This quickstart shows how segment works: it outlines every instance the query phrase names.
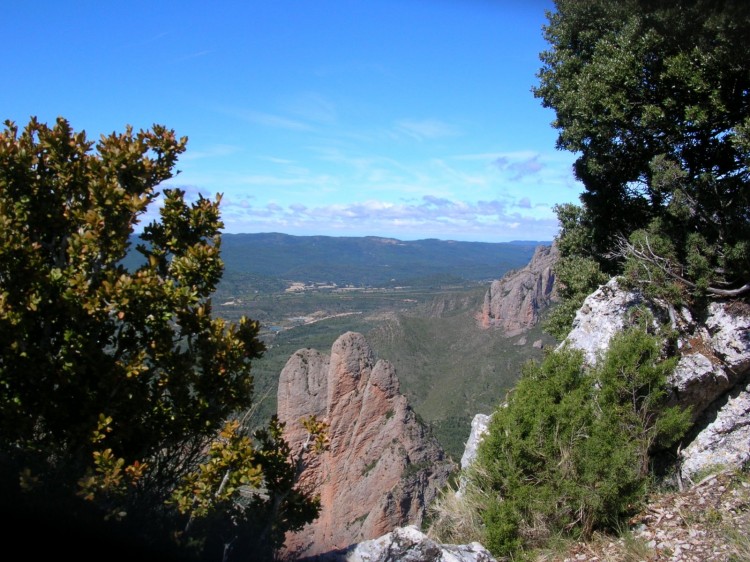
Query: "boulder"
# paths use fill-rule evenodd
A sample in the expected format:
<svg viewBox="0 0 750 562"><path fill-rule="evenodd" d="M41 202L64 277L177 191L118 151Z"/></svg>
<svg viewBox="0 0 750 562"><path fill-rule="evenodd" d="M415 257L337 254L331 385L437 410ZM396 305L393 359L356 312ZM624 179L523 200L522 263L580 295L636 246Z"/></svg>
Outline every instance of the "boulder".
<svg viewBox="0 0 750 562"><path fill-rule="evenodd" d="M692 479L699 473L720 467L735 468L743 466L750 462L750 383L732 392L713 408L710 414L711 421L697 435L687 447L681 451L681 472L683 477Z"/></svg>
<svg viewBox="0 0 750 562"><path fill-rule="evenodd" d="M619 286L617 278L613 278L607 283L588 296L576 314L571 331L561 345L568 345L574 348L582 350L584 354L584 361L589 365L594 365L600 355L605 352L612 337L628 325L628 313L632 308L645 304L645 299L638 293L625 290Z"/></svg>
<svg viewBox="0 0 750 562"><path fill-rule="evenodd" d="M480 544L475 542L467 545L448 545L437 543L418 530L416 526L408 526L403 528L399 528L379 538L362 542L348 548L305 559L308 562L496 562L490 553Z"/></svg>

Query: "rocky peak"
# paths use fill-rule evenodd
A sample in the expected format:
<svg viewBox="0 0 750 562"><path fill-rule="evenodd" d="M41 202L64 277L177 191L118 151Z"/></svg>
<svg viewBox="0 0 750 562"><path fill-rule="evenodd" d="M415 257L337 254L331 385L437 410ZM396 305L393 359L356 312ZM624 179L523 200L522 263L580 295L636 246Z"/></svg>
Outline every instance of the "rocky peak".
<svg viewBox="0 0 750 562"><path fill-rule="evenodd" d="M486 328L498 328L508 337L515 336L538 324L541 312L555 299L555 278L553 267L558 258L557 246L553 244L552 246L538 246L528 265L521 269L509 273L499 280L493 281L485 297L479 320L481 325Z"/></svg>
<svg viewBox="0 0 750 562"><path fill-rule="evenodd" d="M369 344L361 334L349 332L336 339L329 356L308 349L295 352L279 376L278 417L286 426L286 436L293 449L305 440L305 432L299 421L308 415L316 415L329 423L330 448L305 468L301 478L302 485L311 487L320 495L322 508L319 518L298 533L287 535L286 552L296 556L308 556L346 547L352 544L381 536L400 526L421 522L427 506L446 482L453 465L401 395L395 370L389 362L375 359Z"/></svg>

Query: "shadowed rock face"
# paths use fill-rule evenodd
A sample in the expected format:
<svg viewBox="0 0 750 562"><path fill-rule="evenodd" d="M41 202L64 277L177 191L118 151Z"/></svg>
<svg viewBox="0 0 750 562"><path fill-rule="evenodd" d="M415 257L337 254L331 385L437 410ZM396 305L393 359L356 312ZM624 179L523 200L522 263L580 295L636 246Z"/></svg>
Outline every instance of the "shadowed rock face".
<svg viewBox="0 0 750 562"><path fill-rule="evenodd" d="M482 326L486 328L498 328L508 337L515 336L538 324L541 312L555 299L555 276L552 268L558 257L557 247L553 244L551 247L539 246L528 265L521 269L510 273L501 279L493 282L487 292L479 319Z"/></svg>
<svg viewBox="0 0 750 562"><path fill-rule="evenodd" d="M278 400L278 417L286 426L286 436L293 450L304 442L307 435L299 422L304 416L315 415L329 423L330 448L305 468L301 479L302 485L311 487L320 495L322 508L318 519L298 533L287 535L286 552L299 556L307 556L342 548L361 541L378 537L400 526L421 522L427 506L446 481L453 466L436 441L419 421L399 391L399 384L393 367L388 361L375 361L372 350L361 334L350 332L341 336L333 345L330 357L310 349L298 351L291 357L280 376Z"/></svg>

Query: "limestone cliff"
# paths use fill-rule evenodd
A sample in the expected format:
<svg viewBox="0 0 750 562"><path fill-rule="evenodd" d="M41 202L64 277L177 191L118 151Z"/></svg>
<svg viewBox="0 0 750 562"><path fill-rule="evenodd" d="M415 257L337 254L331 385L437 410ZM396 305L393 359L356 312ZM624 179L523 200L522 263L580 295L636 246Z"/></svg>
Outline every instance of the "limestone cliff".
<svg viewBox="0 0 750 562"><path fill-rule="evenodd" d="M278 396L278 418L286 424L286 436L293 449L305 440L305 432L298 421L305 416L315 415L329 423L330 448L313 462L302 474L303 485L312 487L320 496L322 508L319 518L298 533L287 535L286 552L296 556L307 556L342 548L361 541L378 537L400 526L421 522L427 506L446 482L453 465L399 392L399 385L393 365L383 360L375 361L372 351L362 334L349 332L341 336L333 345L330 356L308 349L298 351L291 357L280 376Z"/></svg>
<svg viewBox="0 0 750 562"><path fill-rule="evenodd" d="M508 337L515 336L532 327L539 322L541 312L555 299L555 276L552 268L558 257L557 247L553 243L552 247L539 246L528 265L521 269L510 273L501 279L493 282L485 296L482 310L479 316L480 324L486 328L498 328Z"/></svg>
<svg viewBox="0 0 750 562"><path fill-rule="evenodd" d="M663 303L647 301L641 294L622 289L615 278L589 296L577 313L572 330L564 343L583 350L587 362L592 365L606 349L612 336L618 331L628 326L631 308L639 305L648 307L658 322L669 322L678 334L679 362L669 381L672 403L692 407L694 426L681 453L683 476L689 477L711 466L739 467L750 461L750 307L740 302L713 302L708 306L706 318L700 321L694 320L687 309L676 310Z"/></svg>

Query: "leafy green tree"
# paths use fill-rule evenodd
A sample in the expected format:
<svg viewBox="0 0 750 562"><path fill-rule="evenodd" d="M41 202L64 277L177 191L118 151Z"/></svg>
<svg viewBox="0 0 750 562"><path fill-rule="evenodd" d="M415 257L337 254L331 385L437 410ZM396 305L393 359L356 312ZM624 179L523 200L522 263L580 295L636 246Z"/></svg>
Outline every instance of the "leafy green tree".
<svg viewBox="0 0 750 562"><path fill-rule="evenodd" d="M560 256L554 267L560 303L552 309L545 323L545 330L560 340L564 339L569 331L576 313L587 296L600 285L607 281L608 276L603 270L594 245L590 221L584 208L569 203L555 207L561 229L556 240Z"/></svg>
<svg viewBox="0 0 750 562"><path fill-rule="evenodd" d="M662 359L660 339L638 327L614 336L607 353L592 370L583 368L581 351L566 348L549 354L541 364L527 363L521 378L504 405L493 414L488 433L480 446L476 468L470 473L473 487L483 491L482 516L484 520L487 546L497 555L517 554L526 547L542 546L547 539L558 534L587 538L596 529L616 529L619 522L642 502L645 494L651 457L654 451L672 445L686 431L690 412L666 405L666 379L676 361Z"/></svg>
<svg viewBox="0 0 750 562"><path fill-rule="evenodd" d="M750 6L747 2L700 0L665 2L653 0L595 1L557 0L544 33L552 48L544 53L535 95L556 112L557 147L577 153L574 172L585 188L582 198L585 231L562 232L563 256L593 257L605 273L621 273L622 261L631 261L627 274L633 283L665 289L666 295L746 296L750 291L750 199L748 164L750 160L750 63L744 53L750 43Z"/></svg>
<svg viewBox="0 0 750 562"><path fill-rule="evenodd" d="M174 532L179 516L171 503L182 481L191 481L196 491L186 512L201 504L199 491L210 486L211 453L217 451L244 462L225 473L232 481L231 494L218 498L226 502L239 497L239 483L270 501L276 492L274 483L294 474L294 463L271 455L285 450L278 426L259 442L219 433L226 420L252 403L251 360L263 353L257 323L243 318L234 325L212 317L210 296L222 276L219 202L200 197L190 204L180 189L164 189L160 218L145 226L138 248L144 263L130 272L123 265L135 226L158 195L157 187L169 177L188 140L157 124L151 130L103 136L95 145L61 118L51 128L32 119L22 132L10 121L0 136L0 471L3 494L47 510L58 504L67 519L104 518L131 526L148 541ZM298 494L288 509L297 507L301 515L286 529L313 518L317 510L312 495ZM210 445L217 439L231 445Z"/></svg>

